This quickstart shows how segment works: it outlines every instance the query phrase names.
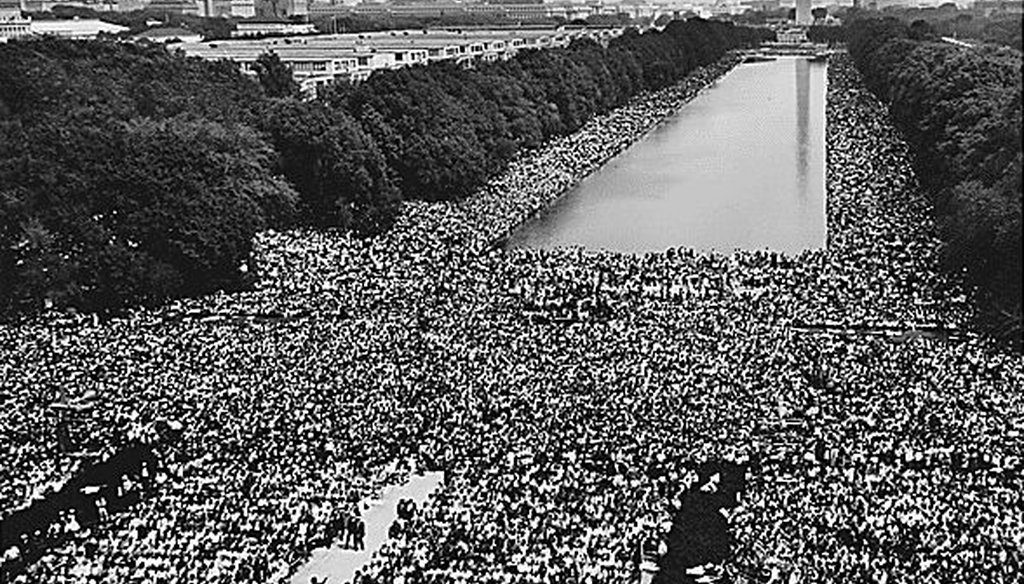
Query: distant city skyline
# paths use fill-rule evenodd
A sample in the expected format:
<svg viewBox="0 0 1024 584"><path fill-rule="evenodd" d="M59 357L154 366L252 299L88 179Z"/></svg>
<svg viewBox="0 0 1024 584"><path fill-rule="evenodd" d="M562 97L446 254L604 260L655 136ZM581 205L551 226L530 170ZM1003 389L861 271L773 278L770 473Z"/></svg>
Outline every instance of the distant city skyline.
<svg viewBox="0 0 1024 584"><path fill-rule="evenodd" d="M283 16L300 16L309 13L309 7L314 5L353 6L372 4L395 5L389 0L173 0L0 0L0 15L9 15L15 11L28 12L49 10L59 5L91 7L99 11L128 11L155 5L167 8L172 4L196 5L195 13L202 16L234 16L243 18ZM659 6L680 9L720 6L747 6L759 4L756 0L543 0L540 4L559 6L579 5L600 6ZM917 7L938 6L949 2L949 0L875 0L879 7L898 6ZM434 4L495 5L503 3L484 0L405 0L399 5L430 5ZM854 6L853 0L812 1L813 7L842 6ZM780 0L779 7L792 8L797 6L797 0ZM954 3L963 8L972 6L975 2L961 0Z"/></svg>

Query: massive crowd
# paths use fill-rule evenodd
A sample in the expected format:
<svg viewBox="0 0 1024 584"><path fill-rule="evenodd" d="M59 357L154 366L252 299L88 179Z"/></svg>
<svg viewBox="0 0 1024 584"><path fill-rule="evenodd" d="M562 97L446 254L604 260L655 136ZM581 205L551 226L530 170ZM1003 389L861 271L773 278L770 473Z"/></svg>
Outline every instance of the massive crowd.
<svg viewBox="0 0 1024 584"><path fill-rule="evenodd" d="M1013 582L1024 572L1023 373L1021 358L1000 353L966 331L968 298L936 272L936 240L926 201L917 191L905 147L844 55L830 61L827 108L827 248L789 256L761 250L722 255L681 250L636 256L576 249L498 249L492 243L651 127L731 64L699 73L681 86L634 102L521 159L474 197L460 204L408 204L393 231L367 242L332 233L265 233L257 244L261 285L253 291L186 300L103 323L80 317L0 328L0 501L5 512L44 496L77 471L54 439L52 403L89 399L94 405L79 423L95 444L122 445L126 429L168 419L181 425L183 440L163 451L155 489L133 506L64 538L12 581L58 583L282 582L319 545L352 537L360 501L422 469L444 469L447 482L430 504L405 515L385 547L361 570L356 582L634 583L643 546L662 537L703 462L731 461L751 469L747 487L731 518L738 545L722 568L734 581ZM945 338L894 335L894 331L926 328L955 333ZM21 550L8 548L2 560L12 566Z"/></svg>

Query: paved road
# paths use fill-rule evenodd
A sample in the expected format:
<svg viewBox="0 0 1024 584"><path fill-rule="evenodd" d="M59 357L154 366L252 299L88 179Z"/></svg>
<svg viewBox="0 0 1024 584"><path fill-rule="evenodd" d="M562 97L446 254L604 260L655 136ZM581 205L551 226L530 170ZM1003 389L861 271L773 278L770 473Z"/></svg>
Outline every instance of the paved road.
<svg viewBox="0 0 1024 584"><path fill-rule="evenodd" d="M371 557L386 543L388 529L397 517L397 507L399 499L412 498L420 508L431 493L437 490L443 481L443 473L437 472L413 477L407 484L387 489L384 493L382 499L368 501L370 508L364 514L367 530L365 540L365 549L360 551L345 549L339 547L321 548L314 551L311 558L291 579L291 584L309 584L313 576L321 582L326 575L328 584L344 584L351 581L356 571L368 562Z"/></svg>

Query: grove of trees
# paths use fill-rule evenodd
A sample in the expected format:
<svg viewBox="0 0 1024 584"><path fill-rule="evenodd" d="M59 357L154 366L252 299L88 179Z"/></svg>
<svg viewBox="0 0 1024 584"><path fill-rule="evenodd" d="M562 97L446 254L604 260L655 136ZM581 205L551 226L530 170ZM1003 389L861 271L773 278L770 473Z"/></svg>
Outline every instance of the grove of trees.
<svg viewBox="0 0 1024 584"><path fill-rule="evenodd" d="M846 27L842 26L834 26L812 25L807 29L807 36L810 41L817 43L838 44L846 42Z"/></svg>
<svg viewBox="0 0 1024 584"><path fill-rule="evenodd" d="M882 11L884 16L896 18L906 23L918 23L919 27L925 25L937 35L954 37L966 40L1007 46L1018 50L1022 50L1022 14L1009 11L993 11L980 7L961 8L951 1L938 6L913 7L891 6Z"/></svg>
<svg viewBox="0 0 1024 584"><path fill-rule="evenodd" d="M152 21L156 20L164 26L188 29L200 35L207 40L231 38L231 34L240 19L229 17L203 17L193 14L184 14L151 7L126 12L116 11L97 11L82 4L52 4L47 11L31 11L26 13L34 20L47 20L96 19L127 27L128 31L113 36L126 38L152 28Z"/></svg>
<svg viewBox="0 0 1024 584"><path fill-rule="evenodd" d="M891 116L911 145L922 186L932 195L944 243L942 258L946 268L954 272L965 271L970 282L977 287L982 324L997 336L1020 343L1022 278L1022 156L1021 135L1022 113L1022 57L1020 51L990 45L967 49L931 39L927 28L908 26L897 19L861 19L849 25L848 48L870 89L889 105Z"/></svg>
<svg viewBox="0 0 1024 584"><path fill-rule="evenodd" d="M524 52L512 60L466 68L443 63L376 73L359 86L340 84L315 101L300 100L286 70L272 54L260 58L257 80L243 75L234 63L200 61L156 47L110 41L32 40L0 44L0 315L32 313L50 305L100 312L246 284L253 235L264 228L303 225L372 234L388 228L401 199L446 200L466 197L522 150L577 129L592 116L620 105L637 93L673 84L696 67L717 60L729 49L757 43L766 32L714 21L674 21L663 31L629 32L606 46L580 41L564 49Z"/></svg>

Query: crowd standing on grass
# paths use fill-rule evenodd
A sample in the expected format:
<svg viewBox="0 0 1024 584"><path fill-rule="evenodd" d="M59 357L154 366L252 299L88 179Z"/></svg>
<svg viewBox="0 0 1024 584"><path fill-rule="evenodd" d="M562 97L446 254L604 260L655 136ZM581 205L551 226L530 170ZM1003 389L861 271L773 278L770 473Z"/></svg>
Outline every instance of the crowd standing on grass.
<svg viewBox="0 0 1024 584"><path fill-rule="evenodd" d="M1024 64L1017 30L1017 50L972 41L971 50L941 40L929 24L920 19L909 26L893 17L857 20L848 27L849 54L868 88L886 104L891 122L902 134L913 155L914 167L932 204L942 246L940 268L948 272L962 272L967 283L976 290L977 328L1021 351L1024 328L1021 305L1024 292L1024 259L1022 202L1022 91Z"/></svg>
<svg viewBox="0 0 1024 584"><path fill-rule="evenodd" d="M680 250L638 255L573 250L496 249L490 244L648 129L722 70L708 69L686 84L631 103L513 163L506 172L464 203L406 204L392 231L367 241L324 232L265 232L257 242L258 289L187 300L102 323L81 319L0 328L0 473L7 478L0 496L5 511L44 496L75 471L57 449L49 403L90 398L95 404L83 422L95 443L117 445L125 428L168 420L181 425L181 441L160 450L154 488L130 507L83 528L72 515L43 557L12 574L14 583L283 582L316 546L353 542L365 500L421 470L444 470L446 483L427 505L406 512L385 547L362 568L355 582L578 583L634 582L643 548L665 536L672 517L698 482L701 464L726 461L750 469L740 505L729 513L737 548L721 568L736 582L1013 582L1024 569L1024 441L1024 370L1020 358L1000 353L967 331L968 295L937 272L936 237L904 146L844 55L830 61L827 108L827 248L789 256L768 251L742 251L727 255ZM29 551L18 541L3 550L5 570ZM886 331L935 329L947 336L885 336Z"/></svg>

